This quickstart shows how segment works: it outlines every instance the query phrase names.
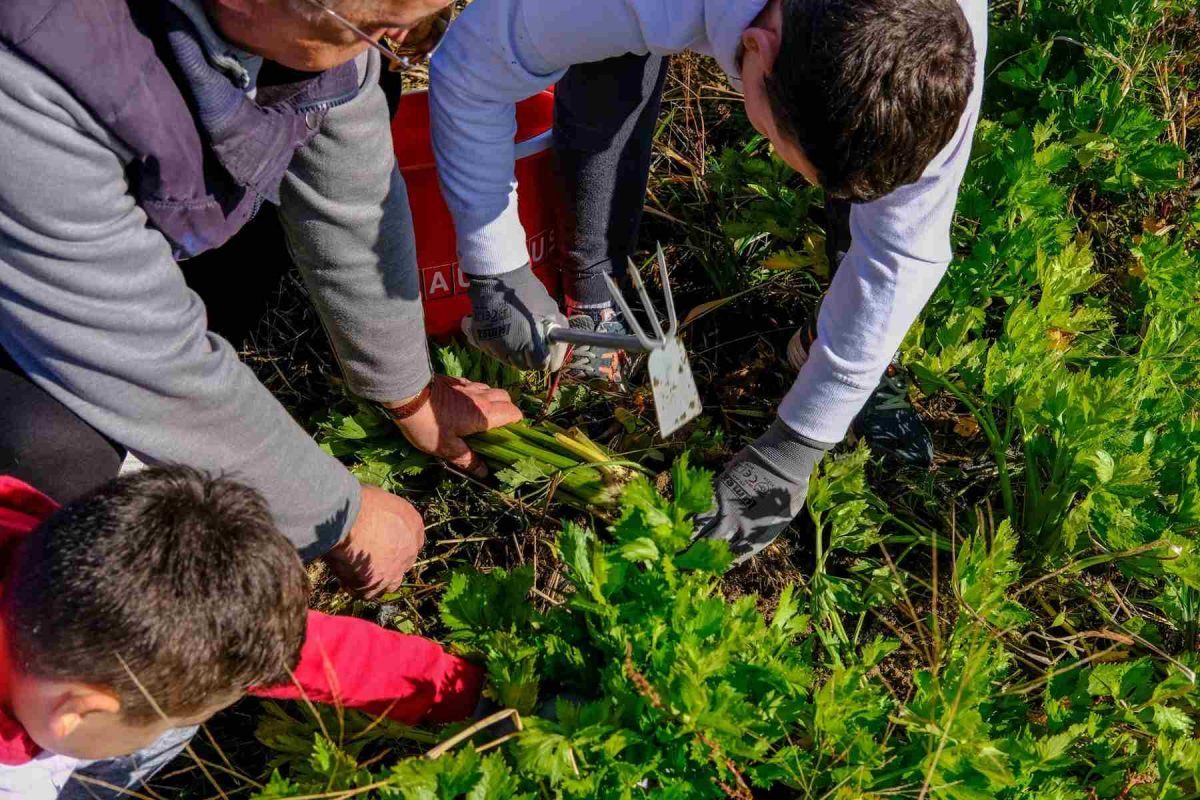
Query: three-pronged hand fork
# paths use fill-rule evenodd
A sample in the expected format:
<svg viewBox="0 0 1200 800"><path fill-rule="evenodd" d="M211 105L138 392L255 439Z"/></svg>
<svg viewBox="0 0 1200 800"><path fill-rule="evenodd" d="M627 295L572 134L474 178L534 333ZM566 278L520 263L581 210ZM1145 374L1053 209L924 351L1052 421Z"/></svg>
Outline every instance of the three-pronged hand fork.
<svg viewBox="0 0 1200 800"><path fill-rule="evenodd" d="M666 437L701 413L701 404L685 350L676 336L678 324L663 252L660 244L657 248L657 263L663 290L668 322L666 332L662 327L637 269L630 259L629 275L650 320L654 336L648 336L637 321L626 299L608 274L603 276L612 295L634 335L616 334L575 329L548 322L542 333L548 341L599 347L606 349L649 353L648 368L661 436Z"/></svg>

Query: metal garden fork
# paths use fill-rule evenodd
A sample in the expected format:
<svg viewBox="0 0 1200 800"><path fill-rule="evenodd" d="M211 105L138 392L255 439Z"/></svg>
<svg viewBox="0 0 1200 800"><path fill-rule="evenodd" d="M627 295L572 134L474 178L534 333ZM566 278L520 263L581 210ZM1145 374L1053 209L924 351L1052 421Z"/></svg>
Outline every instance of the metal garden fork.
<svg viewBox="0 0 1200 800"><path fill-rule="evenodd" d="M637 268L629 259L629 274L653 328L653 336L648 336L635 317L627 300L609 275L603 275L611 295L623 313L633 335L616 334L574 329L547 321L542 333L548 341L649 354L648 367L660 433L665 438L701 413L701 405L693 375L682 343L676 338L678 323L663 252L660 243L657 247L657 264L663 291L668 323L666 332L662 327Z"/></svg>

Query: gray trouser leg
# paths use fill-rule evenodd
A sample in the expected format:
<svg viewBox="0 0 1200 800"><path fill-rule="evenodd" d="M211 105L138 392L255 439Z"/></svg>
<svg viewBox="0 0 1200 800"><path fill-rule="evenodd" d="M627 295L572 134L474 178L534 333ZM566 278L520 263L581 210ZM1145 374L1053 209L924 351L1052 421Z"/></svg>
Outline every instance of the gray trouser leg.
<svg viewBox="0 0 1200 800"><path fill-rule="evenodd" d="M71 779L59 793L58 800L114 800L130 797L127 793L86 781L80 778L91 778L107 784L136 792L160 770L180 753L198 730L198 726L168 730L150 746L128 756L100 761L75 770Z"/></svg>
<svg viewBox="0 0 1200 800"><path fill-rule="evenodd" d="M605 272L618 279L624 275L626 258L634 252L646 191L655 128L667 66L665 57L627 55L571 67L555 88L555 151L565 202L565 251L567 258L567 296L575 305L594 306L612 302L602 277Z"/></svg>

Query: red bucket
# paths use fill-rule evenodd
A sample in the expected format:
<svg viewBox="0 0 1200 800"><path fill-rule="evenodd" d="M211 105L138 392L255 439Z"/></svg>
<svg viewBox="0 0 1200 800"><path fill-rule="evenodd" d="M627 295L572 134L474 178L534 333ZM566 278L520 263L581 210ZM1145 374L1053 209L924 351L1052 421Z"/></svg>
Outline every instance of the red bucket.
<svg viewBox="0 0 1200 800"><path fill-rule="evenodd" d="M392 123L394 149L407 189L413 220L427 334L443 340L459 332L461 319L470 313L466 279L458 267L454 225L440 190L430 136L428 93L414 92L403 95ZM516 167L519 218L528 236L527 244L532 267L554 298L559 298L561 282L561 257L558 242L552 145L553 93L551 88L517 104Z"/></svg>

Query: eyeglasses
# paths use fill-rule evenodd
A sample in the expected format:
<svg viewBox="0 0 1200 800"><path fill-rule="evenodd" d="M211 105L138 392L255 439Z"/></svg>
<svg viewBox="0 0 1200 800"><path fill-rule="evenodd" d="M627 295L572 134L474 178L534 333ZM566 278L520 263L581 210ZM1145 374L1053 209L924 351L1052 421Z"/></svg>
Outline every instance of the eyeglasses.
<svg viewBox="0 0 1200 800"><path fill-rule="evenodd" d="M432 38L432 44L414 60L394 52L341 15L317 0L306 0L312 5L331 17L366 43L378 50L382 56L390 61L392 70L404 70L412 68L434 49L444 35L450 20L450 15L443 12L435 15L429 20L431 27L427 36L422 39Z"/></svg>

